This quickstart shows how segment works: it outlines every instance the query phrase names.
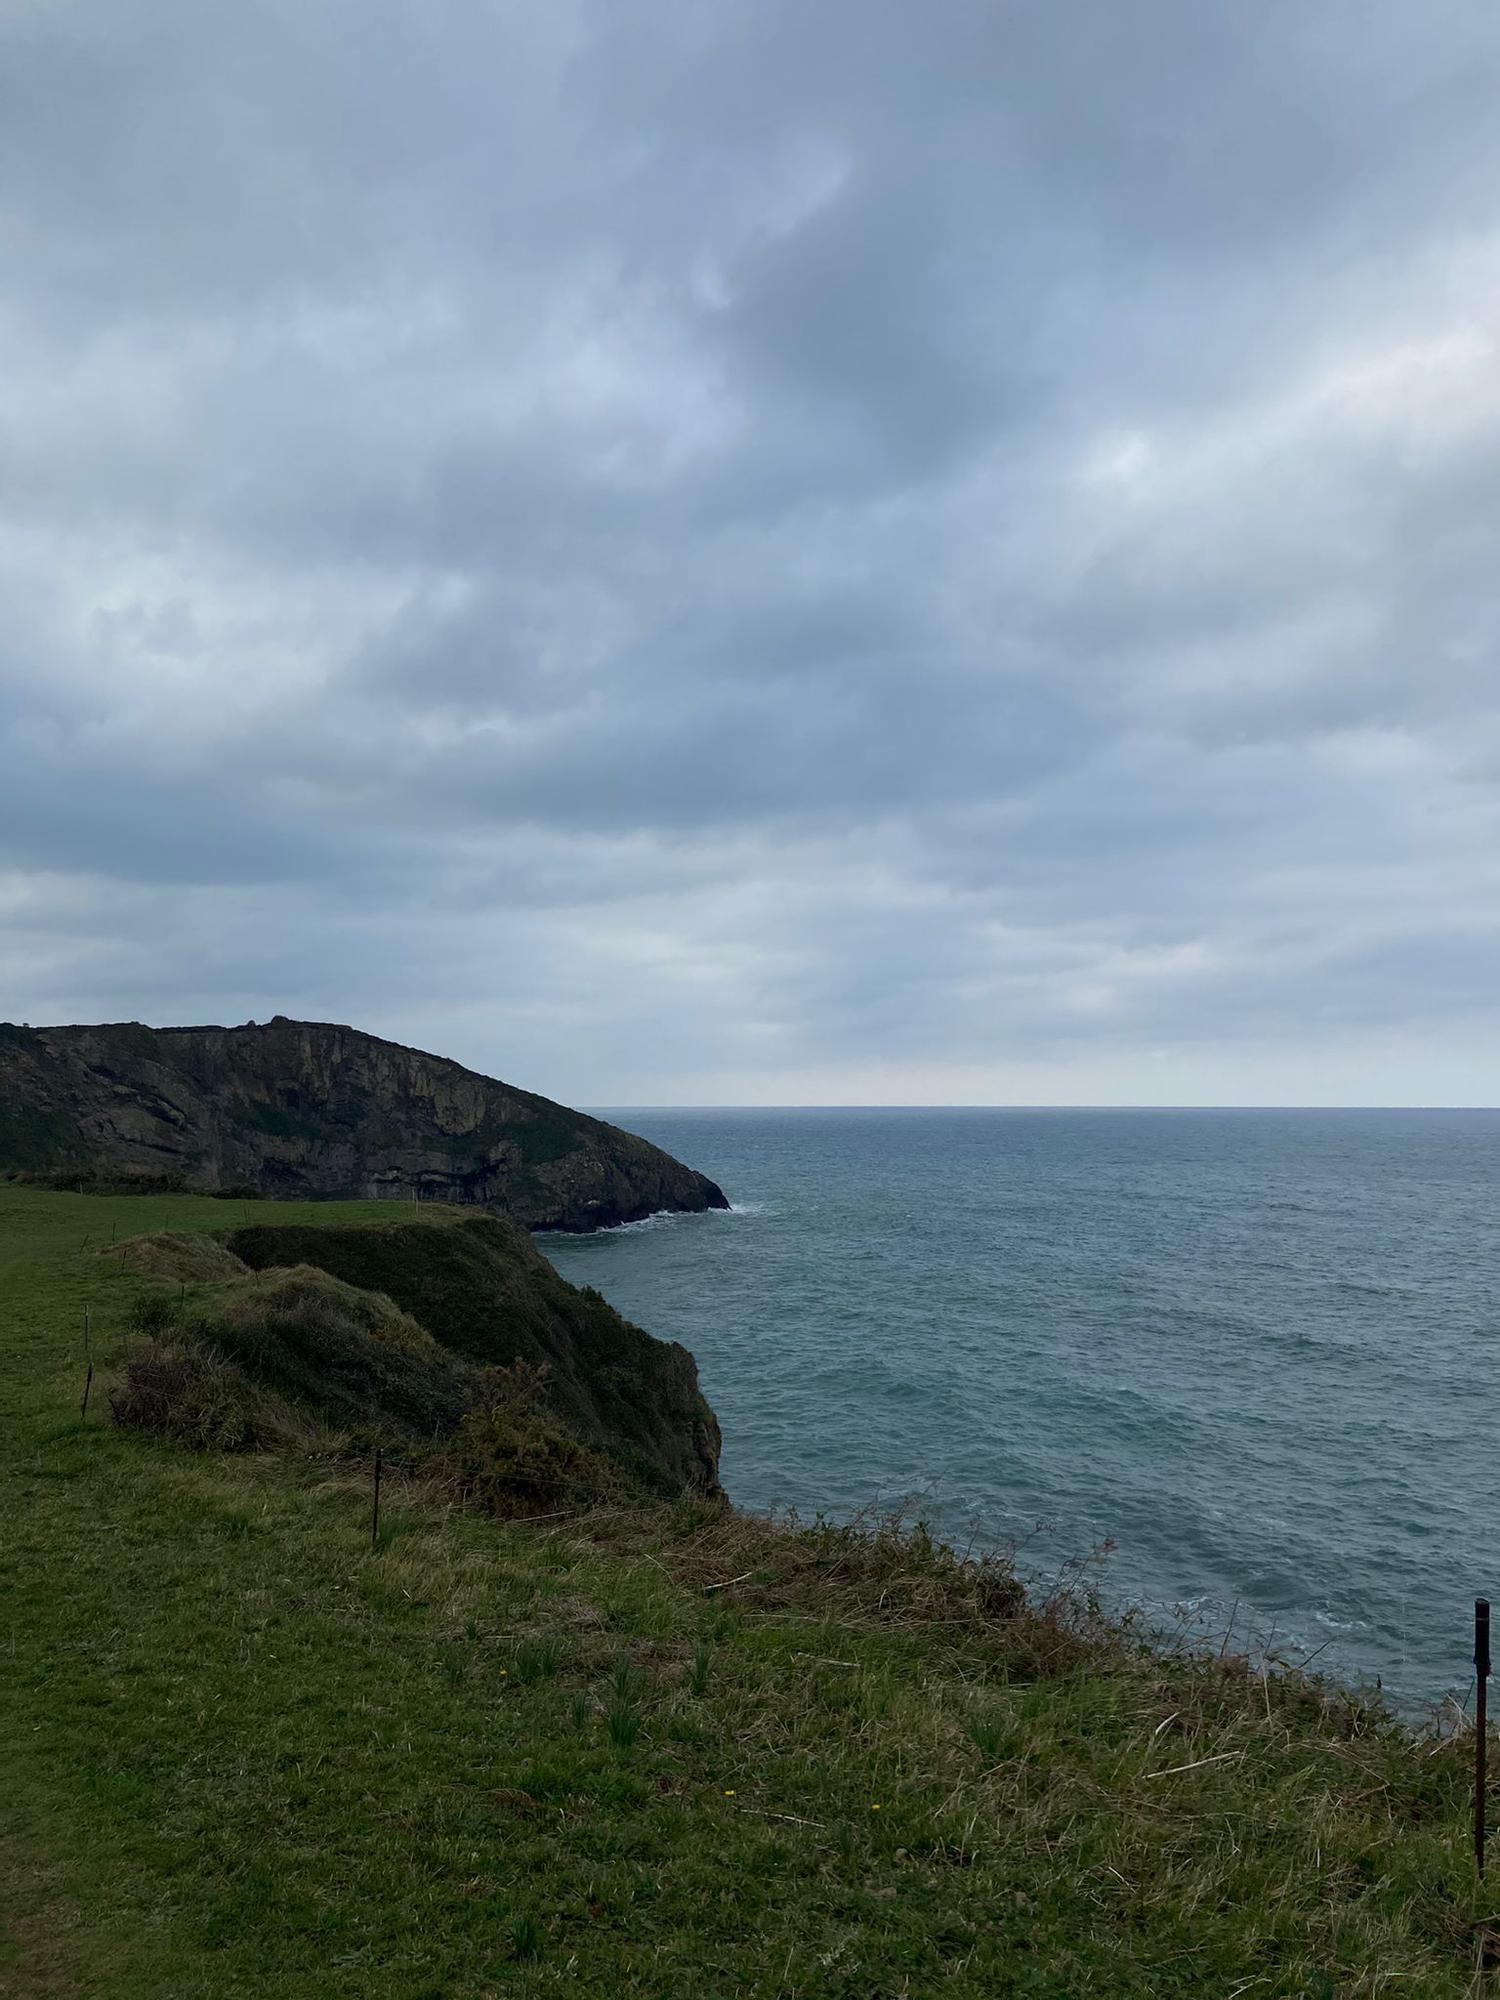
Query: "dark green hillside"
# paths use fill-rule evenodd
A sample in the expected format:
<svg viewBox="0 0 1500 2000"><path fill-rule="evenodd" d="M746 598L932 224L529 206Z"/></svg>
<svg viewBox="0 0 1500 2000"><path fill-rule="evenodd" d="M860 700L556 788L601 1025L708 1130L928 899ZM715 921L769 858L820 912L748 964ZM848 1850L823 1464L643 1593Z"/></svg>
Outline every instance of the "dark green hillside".
<svg viewBox="0 0 1500 2000"><path fill-rule="evenodd" d="M246 1450L283 1444L306 1421L365 1444L440 1444L464 1427L459 1456L497 1502L496 1468L478 1450L479 1429L494 1443L497 1405L511 1412L500 1431L545 1429L612 1463L613 1474L596 1467L589 1486L666 1498L717 1494L718 1426L699 1390L692 1356L625 1322L596 1292L580 1291L561 1278L518 1225L431 1206L419 1213L389 1208L380 1222L262 1222L189 1238L162 1233L123 1240L97 1253L121 1268L167 1284L137 1303L134 1320L143 1338L129 1351L112 1405L121 1421L207 1448Z"/></svg>
<svg viewBox="0 0 1500 2000"><path fill-rule="evenodd" d="M130 1427L156 1429L198 1448L257 1450L305 1441L335 1451L344 1445L416 1444L451 1435L483 1397L478 1373L458 1360L386 1298L334 1280L320 1269L273 1270L217 1286L188 1312L172 1312L172 1300L152 1301L152 1335L131 1350L109 1399L117 1421Z"/></svg>
<svg viewBox="0 0 1500 2000"><path fill-rule="evenodd" d="M228 1248L252 1268L314 1266L349 1285L387 1296L451 1352L483 1367L510 1367L519 1362L547 1369L549 1398L572 1430L617 1458L631 1473L663 1495L716 1488L720 1433L699 1391L692 1357L678 1344L659 1341L626 1322L595 1292L578 1290L560 1278L522 1229L499 1217L475 1217L442 1226L427 1218L357 1229L261 1224L229 1234Z"/></svg>

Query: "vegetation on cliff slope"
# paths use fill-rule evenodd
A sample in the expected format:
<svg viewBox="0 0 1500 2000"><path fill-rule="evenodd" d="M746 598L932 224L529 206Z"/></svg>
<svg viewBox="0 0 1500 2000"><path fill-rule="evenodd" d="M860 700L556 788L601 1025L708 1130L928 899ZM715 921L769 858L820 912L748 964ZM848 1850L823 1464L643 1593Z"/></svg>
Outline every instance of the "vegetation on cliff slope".
<svg viewBox="0 0 1500 2000"><path fill-rule="evenodd" d="M366 1473L336 1456L198 1452L80 1415L86 1310L100 1368L133 1341L132 1309L160 1285L97 1250L113 1231L223 1229L223 1204L184 1198L120 1201L0 1189L0 1343L6 1431L0 1486L8 1623L3 1690L7 1783L0 1797L0 1990L24 2000L52 1996L476 2000L486 1995L813 1996L930 1995L1455 1996L1483 1991L1473 1921L1494 1907L1474 1886L1467 1846L1468 1745L1415 1740L1352 1699L1239 1662L1153 1653L1073 1602L1027 1606L1003 1565L961 1565L915 1536L779 1529L700 1504L591 1512L521 1527L453 1506L445 1488L394 1479L374 1551ZM389 1210L304 1210L321 1225L388 1220ZM187 1310L210 1291L182 1278Z"/></svg>
<svg viewBox="0 0 1500 2000"><path fill-rule="evenodd" d="M297 1264L317 1267L343 1282L384 1295L409 1314L451 1353L481 1367L545 1369L548 1399L578 1436L613 1455L636 1480L664 1495L715 1485L720 1432L699 1390L691 1356L678 1344L656 1339L623 1319L597 1292L564 1281L521 1228L504 1218L478 1216L435 1222L430 1210L417 1220L399 1216L380 1227L356 1229L270 1222L229 1231L226 1247L255 1270Z"/></svg>
<svg viewBox="0 0 1500 2000"><path fill-rule="evenodd" d="M142 1337L124 1359L111 1407L126 1425L157 1429L202 1448L265 1449L314 1423L332 1440L403 1447L412 1464L464 1466L498 1508L503 1502L500 1462L519 1470L524 1433L531 1442L523 1484L527 1503L571 1467L577 1495L671 1496L717 1492L718 1426L699 1390L692 1356L626 1322L600 1295L563 1281L520 1227L504 1219L430 1208L417 1219L398 1209L378 1223L266 1222L196 1238L197 1258L170 1235L127 1241L102 1252L135 1272L177 1279L177 1288L144 1293L133 1315ZM191 1311L185 1281L196 1275Z"/></svg>

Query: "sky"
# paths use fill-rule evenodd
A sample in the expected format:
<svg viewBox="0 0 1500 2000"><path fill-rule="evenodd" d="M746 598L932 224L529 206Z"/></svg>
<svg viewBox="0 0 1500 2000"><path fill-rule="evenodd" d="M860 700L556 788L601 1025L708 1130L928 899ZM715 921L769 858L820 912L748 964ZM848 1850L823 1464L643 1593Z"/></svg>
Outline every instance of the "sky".
<svg viewBox="0 0 1500 2000"><path fill-rule="evenodd" d="M0 1015L19 1021L341 1019L578 1103L1496 1104L1500 1074L1500 22L1493 0L1131 0L527 0L8 1L0 30Z"/></svg>

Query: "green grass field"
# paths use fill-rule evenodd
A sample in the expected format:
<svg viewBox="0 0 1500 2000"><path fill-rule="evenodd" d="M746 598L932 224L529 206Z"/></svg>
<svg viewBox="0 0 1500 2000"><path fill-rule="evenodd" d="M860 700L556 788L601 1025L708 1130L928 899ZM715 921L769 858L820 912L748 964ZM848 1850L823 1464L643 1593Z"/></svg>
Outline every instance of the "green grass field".
<svg viewBox="0 0 1500 2000"><path fill-rule="evenodd" d="M1342 1702L1226 1662L1159 1657L1103 1632L1074 1639L1043 1614L984 1621L956 1600L920 1545L795 1536L693 1510L501 1527L419 1488L390 1487L380 1549L371 1551L364 1470L330 1461L199 1457L108 1425L108 1364L142 1283L97 1254L113 1233L226 1228L243 1205L190 1197L94 1198L0 1187L0 1569L4 1782L0 1789L0 1994L124 1999L463 2000L482 1995L985 1995L1450 1996L1486 1992L1474 1924L1500 1906L1476 1887L1468 1845L1468 1745L1417 1741ZM276 1219L369 1220L378 1205L277 1206ZM100 1378L82 1421L85 1310Z"/></svg>

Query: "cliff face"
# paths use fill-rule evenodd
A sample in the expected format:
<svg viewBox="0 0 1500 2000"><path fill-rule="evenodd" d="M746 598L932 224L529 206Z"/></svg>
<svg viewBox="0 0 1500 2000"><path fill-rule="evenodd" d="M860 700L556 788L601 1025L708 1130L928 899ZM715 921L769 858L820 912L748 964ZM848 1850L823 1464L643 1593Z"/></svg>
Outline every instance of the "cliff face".
<svg viewBox="0 0 1500 2000"><path fill-rule="evenodd" d="M0 1025L0 1170L178 1180L193 1189L249 1188L264 1196L439 1200L504 1212L531 1228L582 1230L633 1220L661 1210L693 1211L729 1205L715 1183L630 1133L441 1059L345 1027L278 1018L262 1026L153 1029L135 1023L36 1029Z"/></svg>

